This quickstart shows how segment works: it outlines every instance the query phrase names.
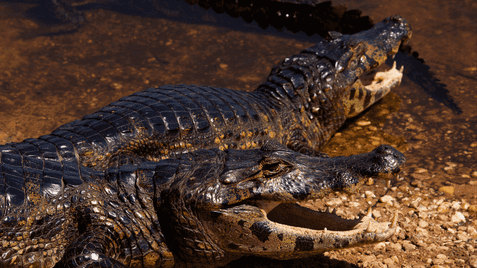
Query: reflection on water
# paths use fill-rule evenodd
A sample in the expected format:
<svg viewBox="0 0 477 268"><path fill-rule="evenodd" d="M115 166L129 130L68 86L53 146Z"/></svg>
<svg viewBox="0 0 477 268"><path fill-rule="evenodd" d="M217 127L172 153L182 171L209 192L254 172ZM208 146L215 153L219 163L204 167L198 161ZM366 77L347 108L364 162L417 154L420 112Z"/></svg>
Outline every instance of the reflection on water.
<svg viewBox="0 0 477 268"><path fill-rule="evenodd" d="M29 1L17 2L5 1L0 3L0 46L3 50L0 65L0 142L17 141L47 133L62 124L81 117L121 97L149 87L167 84L203 84L251 91L266 78L272 66L285 57L297 53L322 37L268 27L265 31L260 26L266 24L261 18L250 24L241 19L232 19L225 15L217 16L213 9L206 10L178 2L158 14L142 7L131 7L128 1L98 1L77 8L84 13L85 22L77 30L61 24L61 18L51 25L49 18L41 15L49 9ZM477 104L477 76L476 33L477 3L470 1L390 1L343 1L346 9L328 4L327 18L318 26L305 28L308 33L314 31L325 35L328 30L355 31L365 29L370 20L377 22L390 15L399 14L409 21L414 31L410 44L425 64L410 54L397 54L395 61L405 66L406 76L400 86L378 104L359 117L350 121L323 150L333 155L365 152L381 143L392 144L405 151L408 160L406 180L419 180L436 187L447 181L454 183L467 183L477 171ZM44 35L53 29L61 32L55 35ZM333 17L341 16L339 22L333 21Z"/></svg>

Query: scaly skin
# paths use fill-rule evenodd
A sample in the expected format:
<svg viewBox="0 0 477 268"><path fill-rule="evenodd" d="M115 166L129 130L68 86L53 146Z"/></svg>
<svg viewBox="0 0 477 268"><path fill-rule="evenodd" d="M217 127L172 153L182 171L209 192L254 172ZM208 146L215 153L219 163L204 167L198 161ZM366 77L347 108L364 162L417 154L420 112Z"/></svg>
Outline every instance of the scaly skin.
<svg viewBox="0 0 477 268"><path fill-rule="evenodd" d="M402 155L393 148L382 146L368 154L343 158L322 158L318 150L342 124L347 117L359 113L380 98L400 82L400 72L393 72L376 85L364 86L359 79L363 73L383 63L387 55L395 53L401 42L410 38L410 27L404 19L394 16L364 32L350 36L333 33L333 40L321 42L297 55L286 59L273 69L267 81L251 93L209 87L187 86L167 86L134 94L109 105L95 113L60 127L51 134L17 143L0 146L0 232L2 245L0 259L3 267L28 266L51 267L60 261L57 267L85 267L91 263L112 267L138 267L206 265L211 266L222 265L244 254L256 254L282 259L307 256L327 250L384 240L394 232L379 225L369 225L371 218L364 218L362 224L346 223L333 216L326 221L345 226L335 231L305 231L301 228L273 223L266 219L266 212L281 203L318 198L331 189L338 189L355 183L364 176L378 176L397 172L404 161ZM303 211L290 205L279 205L277 209ZM265 148L242 152L221 150L259 148L265 143ZM278 147L277 141L293 151ZM208 148L219 148L211 151L194 151ZM263 252L253 245L262 245ZM312 217L310 223L319 220Z"/></svg>
<svg viewBox="0 0 477 268"><path fill-rule="evenodd" d="M365 87L359 78L364 73L381 65L388 56L396 53L401 42L407 40L411 34L409 26L403 18L395 16L375 25L372 29L353 35L333 34L334 40L321 42L297 55L285 59L273 69L268 79L253 92L246 92L205 86L179 85L152 88L123 98L80 120L61 126L51 134L23 142L19 151L38 156L47 154L56 159L71 161L100 170L126 163L136 163L146 160L155 161L202 148L239 149L259 148L266 139L276 140L292 150L313 155L321 155L319 150L348 117L356 115L380 99L393 87L399 84L402 74L397 71L389 73L378 73L382 82ZM61 143L62 149L56 148Z"/></svg>
<svg viewBox="0 0 477 268"><path fill-rule="evenodd" d="M389 228L388 223L376 223L369 215L359 220L344 220L332 213L308 211L293 202L320 198L329 191L346 189L369 176L388 177L396 174L404 163L404 156L392 147L383 145L369 153L347 157L326 158L309 156L292 151L276 142L267 141L261 149L247 150L199 150L173 159L122 166L101 172L77 166L62 174L69 179L55 192L48 186L54 169L58 173L59 163L42 162L34 169L17 161L29 162L36 160L13 152L2 152L0 170L4 181L10 188L16 172L30 175L28 179L36 178L37 184L27 183L25 202L22 206L13 206L7 195L2 207L0 267L54 267L87 267L177 267L218 267L244 255L259 255L279 259L301 258L331 250L382 241L394 234L396 227L395 222ZM308 223L295 226L267 219L268 211L302 217ZM73 178L71 170L79 171L81 175Z"/></svg>

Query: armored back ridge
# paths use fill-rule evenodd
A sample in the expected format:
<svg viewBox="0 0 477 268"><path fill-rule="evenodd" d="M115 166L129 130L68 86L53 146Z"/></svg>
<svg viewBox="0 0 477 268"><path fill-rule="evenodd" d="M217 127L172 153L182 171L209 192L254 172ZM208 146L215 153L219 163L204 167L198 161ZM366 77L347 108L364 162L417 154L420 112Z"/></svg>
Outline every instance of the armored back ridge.
<svg viewBox="0 0 477 268"><path fill-rule="evenodd" d="M403 72L395 69L375 75L376 80L367 86L359 77L383 64L388 55L394 55L402 42L410 38L411 31L407 21L394 15L367 31L353 35L332 34L331 38L284 60L273 69L268 79L252 93L205 86L178 85L153 88L125 97L84 118L61 126L50 134L38 138L0 146L0 267L182 267L217 267L244 255L257 255L280 259L301 258L331 250L386 240L394 233L396 221L389 227L387 223L377 223L369 215L359 220L344 220L332 213L310 211L294 203L321 198L331 190L344 190L370 176L388 179L399 172L405 160L402 154L390 146L382 145L369 153L347 157L330 158L319 152L320 148L343 123L347 117L354 116L374 103L400 82ZM268 213L296 215L306 219L306 224L298 225L268 219Z"/></svg>
<svg viewBox="0 0 477 268"><path fill-rule="evenodd" d="M156 161L201 148L240 149L259 148L267 139L273 139L296 151L314 155L320 155L319 149L344 122L346 118L358 114L385 95L393 87L399 84L403 73L393 67L390 71L376 74L376 81L366 86L359 78L364 72L373 70L383 63L388 55L394 55L402 41L407 41L411 35L410 27L404 19L394 15L369 30L352 36L335 34L333 40L321 42L297 55L287 58L274 68L267 80L253 92L246 92L205 86L179 85L152 88L123 98L82 119L61 126L51 134L27 141L18 149L35 155L46 154L69 161L78 161L82 165L92 167L98 170L127 163L135 163L147 160ZM55 148L55 144L62 145L61 151Z"/></svg>

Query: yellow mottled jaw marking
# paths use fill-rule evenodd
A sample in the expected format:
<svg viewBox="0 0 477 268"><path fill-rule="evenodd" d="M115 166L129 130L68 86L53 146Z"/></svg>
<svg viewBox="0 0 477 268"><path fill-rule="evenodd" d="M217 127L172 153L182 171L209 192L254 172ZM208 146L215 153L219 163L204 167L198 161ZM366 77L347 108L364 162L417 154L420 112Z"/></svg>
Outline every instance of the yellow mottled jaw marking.
<svg viewBox="0 0 477 268"><path fill-rule="evenodd" d="M348 118L353 117L360 113L379 100L394 88L400 84L403 74L404 67L403 66L398 70L396 67L396 62L394 62L392 67L390 70L381 72L376 72L371 83L367 85L363 85L362 81L359 79L354 83L352 88L348 91L343 100L345 112Z"/></svg>
<svg viewBox="0 0 477 268"><path fill-rule="evenodd" d="M377 92L382 91L384 97L391 89L399 85L401 81L403 74L404 66L402 66L400 70L396 70L396 62L394 62L392 67L390 70L382 72L377 72L374 79L370 85L365 86L365 89L370 92Z"/></svg>
<svg viewBox="0 0 477 268"><path fill-rule="evenodd" d="M246 205L220 210L221 215L216 222L221 231L222 240L230 252L246 252L278 259L288 259L300 257L306 257L337 249L353 247L365 244L380 242L389 238L397 231L397 212L393 218L392 223L375 221L372 216L372 210L368 209L368 214L360 219L348 220L340 217L332 211L321 212L306 208L294 203L282 203L268 213L266 212L278 203L274 202L266 206L263 202L257 206ZM260 208L264 204L264 209ZM223 228L228 226L233 228Z"/></svg>

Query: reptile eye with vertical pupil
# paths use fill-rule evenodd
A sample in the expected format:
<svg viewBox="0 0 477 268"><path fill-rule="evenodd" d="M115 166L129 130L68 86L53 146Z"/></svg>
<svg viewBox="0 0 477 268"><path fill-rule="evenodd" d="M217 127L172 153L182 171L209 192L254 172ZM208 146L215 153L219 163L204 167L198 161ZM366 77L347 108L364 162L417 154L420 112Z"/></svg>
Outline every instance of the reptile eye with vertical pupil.
<svg viewBox="0 0 477 268"><path fill-rule="evenodd" d="M290 170L292 166L291 164L286 162L281 159L268 158L264 160L263 160L261 164L263 173L266 177L270 177L281 174Z"/></svg>

